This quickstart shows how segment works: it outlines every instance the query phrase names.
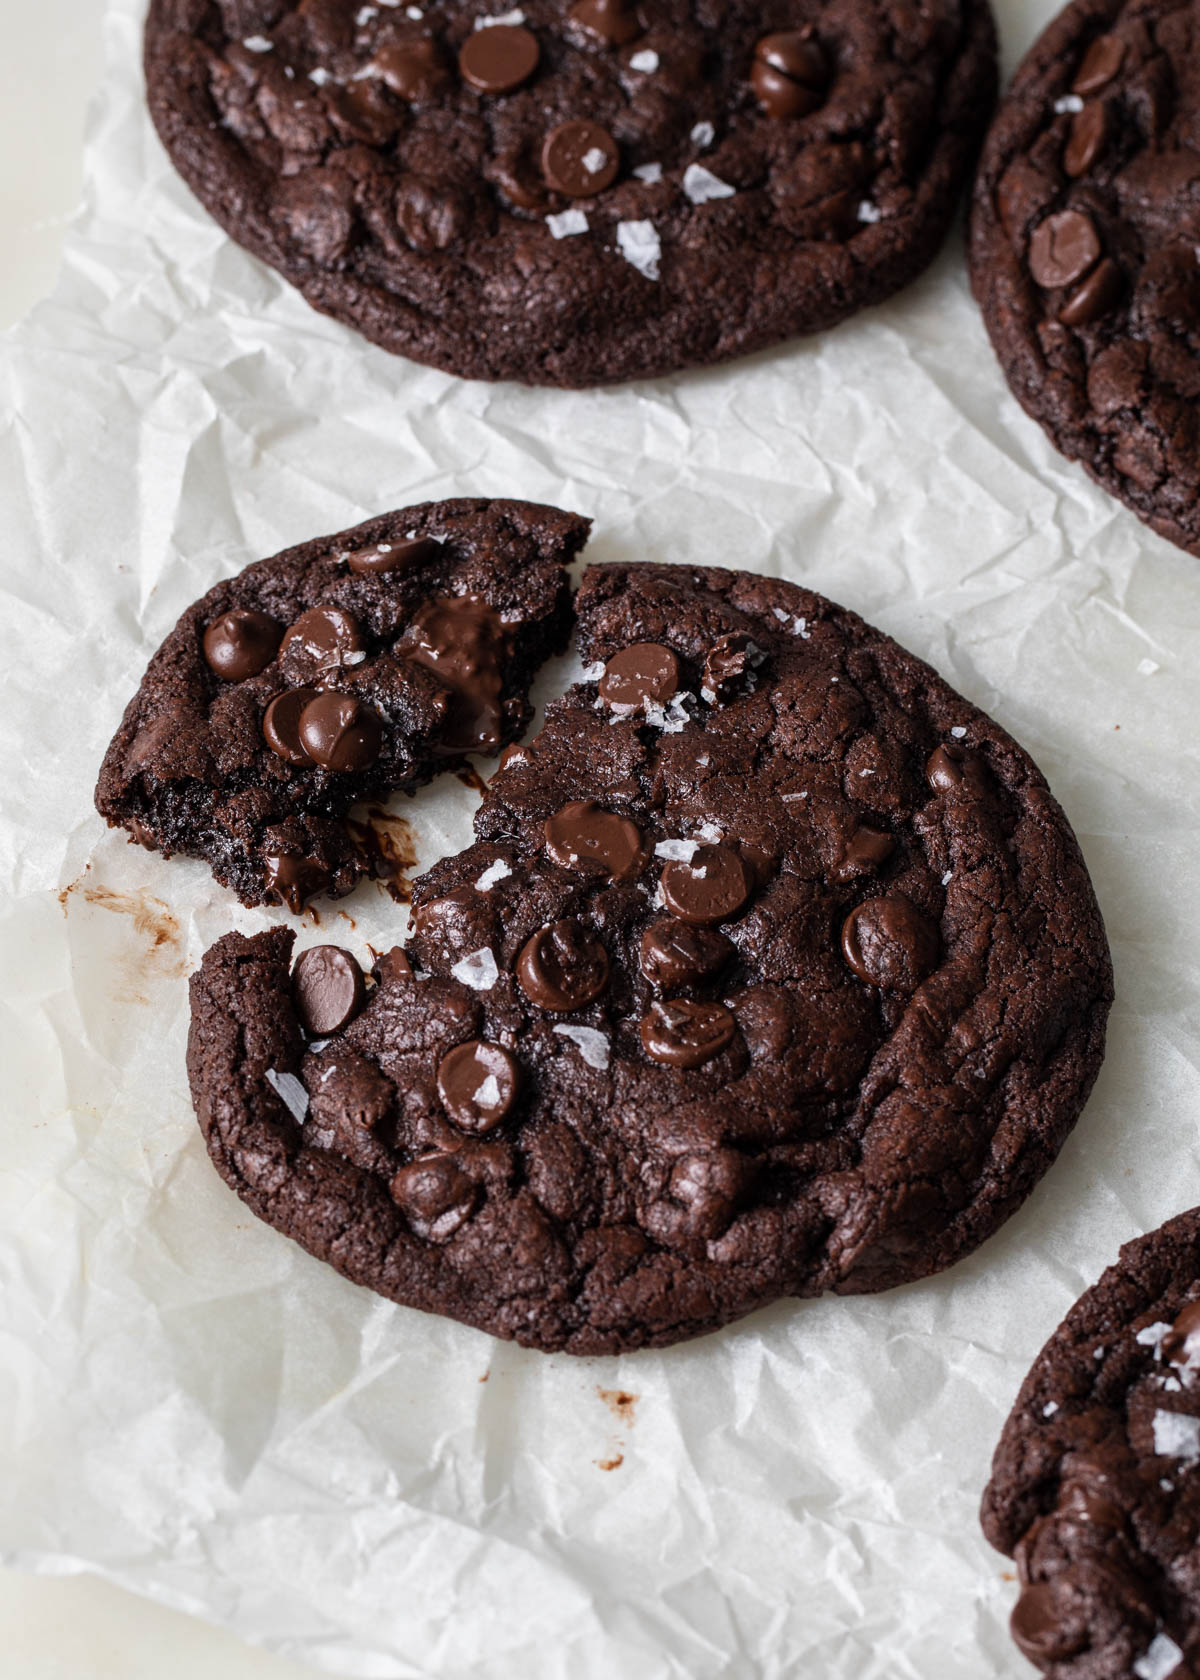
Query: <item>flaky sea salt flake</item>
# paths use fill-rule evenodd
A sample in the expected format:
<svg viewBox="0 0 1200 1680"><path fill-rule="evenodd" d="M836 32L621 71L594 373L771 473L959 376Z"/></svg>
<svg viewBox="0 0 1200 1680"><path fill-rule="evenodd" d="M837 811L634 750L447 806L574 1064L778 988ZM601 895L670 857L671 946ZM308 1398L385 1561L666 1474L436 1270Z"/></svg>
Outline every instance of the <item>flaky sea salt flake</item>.
<svg viewBox="0 0 1200 1680"><path fill-rule="evenodd" d="M451 967L451 975L463 984L476 991L491 991L500 975L492 949L485 947L469 954Z"/></svg>
<svg viewBox="0 0 1200 1680"><path fill-rule="evenodd" d="M656 281L660 278L661 240L653 223L647 220L617 222L616 231L618 245L625 260L651 281Z"/></svg>
<svg viewBox="0 0 1200 1680"><path fill-rule="evenodd" d="M697 204L733 196L736 190L733 186L722 180L701 164L693 163L686 169L682 179L682 188L685 195L692 203Z"/></svg>
<svg viewBox="0 0 1200 1680"><path fill-rule="evenodd" d="M309 1109L309 1095L302 1082L296 1075L286 1072L281 1073L273 1068L268 1068L265 1073L265 1077L297 1122L303 1122Z"/></svg>

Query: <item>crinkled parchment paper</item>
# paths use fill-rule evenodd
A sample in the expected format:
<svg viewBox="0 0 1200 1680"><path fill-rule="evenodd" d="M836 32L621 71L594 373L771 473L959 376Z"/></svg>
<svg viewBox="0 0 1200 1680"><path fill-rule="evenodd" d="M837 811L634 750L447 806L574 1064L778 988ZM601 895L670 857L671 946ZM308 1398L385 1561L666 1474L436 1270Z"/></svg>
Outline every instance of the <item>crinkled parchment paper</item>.
<svg viewBox="0 0 1200 1680"><path fill-rule="evenodd" d="M1052 451L1008 394L967 291L960 244L902 298L823 337L714 371L601 393L563 394L464 384L378 352L316 314L212 225L169 169L142 108L138 0L114 0L108 20L108 77L92 121L87 194L56 293L3 346L0 603L7 647L0 885L5 1122L0 1177L0 1558L43 1571L91 1570L337 1673L458 1680L705 1680L719 1676L986 1680L1028 1673L1007 1640L1011 1575L978 1535L976 1509L997 1433L1033 1353L1125 1238L1200 1200L1200 1040L1200 563L1155 538ZM248 560L407 501L465 492L544 498L596 517L591 558L714 562L794 577L859 610L930 661L1033 751L1080 833L1113 940L1118 986L1107 1062L1087 1112L1041 1189L985 1249L944 1277L877 1298L778 1305L725 1332L668 1352L584 1362L532 1353L374 1299L253 1220L209 1168L185 1088L186 974L212 938L284 915L241 910L197 862L161 860L106 832L90 806L98 760L148 656L188 602ZM465 840L475 795L451 777L402 808L424 865ZM403 911L371 883L301 936L364 945L401 937ZM1010 65L1052 6L1001 8Z"/></svg>

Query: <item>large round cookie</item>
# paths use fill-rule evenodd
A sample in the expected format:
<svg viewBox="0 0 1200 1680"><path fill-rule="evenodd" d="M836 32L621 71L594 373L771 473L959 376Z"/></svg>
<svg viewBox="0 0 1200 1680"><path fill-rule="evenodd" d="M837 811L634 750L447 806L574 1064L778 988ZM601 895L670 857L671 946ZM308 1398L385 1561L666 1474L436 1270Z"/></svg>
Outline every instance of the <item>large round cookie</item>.
<svg viewBox="0 0 1200 1680"><path fill-rule="evenodd" d="M834 322L902 287L930 261L948 228L995 94L994 36L986 0L532 0L505 12L501 0L443 0L411 8L383 0L152 0L145 38L150 112L173 161L202 202L235 239L280 271L312 303L388 349L467 377L582 387L719 361Z"/></svg>
<svg viewBox="0 0 1200 1680"><path fill-rule="evenodd" d="M852 614L795 585L745 573L647 565L591 567L576 602L587 679L549 707L541 734L508 753L476 816L477 842L418 881L408 953L389 956L367 995L335 952L311 960L292 1000L289 932L221 939L193 980L189 1067L193 1099L216 1166L256 1212L352 1277L392 1297L539 1347L593 1353L692 1337L778 1296L878 1290L940 1269L977 1245L1017 1207L1052 1161L1082 1107L1101 1059L1112 980L1103 927L1071 828L1026 753L922 663Z"/></svg>
<svg viewBox="0 0 1200 1680"><path fill-rule="evenodd" d="M1017 72L985 145L975 193L970 240L971 277L997 354L1017 398L1060 448L1164 537L1200 553L1200 419L1200 265L1200 14L1190 0L1076 0L1040 37Z"/></svg>
<svg viewBox="0 0 1200 1680"><path fill-rule="evenodd" d="M1002 1434L983 1504L983 1526L991 1544L1018 1560L1022 1589L1012 1617L1013 1636L1027 1657L1056 1680L1183 1680L1200 1672L1200 1236L1200 1210L1192 1210L1121 1248L1119 1259L1075 1305L1034 1362Z"/></svg>
<svg viewBox="0 0 1200 1680"><path fill-rule="evenodd" d="M458 499L404 508L256 562L213 588L185 612L152 659L106 753L95 792L99 813L147 848L203 858L244 903L281 902L298 912L311 895L347 893L372 862L344 818L354 803L414 787L465 762L464 753L494 753L529 721L528 686L540 663L565 642L569 623L568 565L585 543L590 521L548 506L505 500Z"/></svg>

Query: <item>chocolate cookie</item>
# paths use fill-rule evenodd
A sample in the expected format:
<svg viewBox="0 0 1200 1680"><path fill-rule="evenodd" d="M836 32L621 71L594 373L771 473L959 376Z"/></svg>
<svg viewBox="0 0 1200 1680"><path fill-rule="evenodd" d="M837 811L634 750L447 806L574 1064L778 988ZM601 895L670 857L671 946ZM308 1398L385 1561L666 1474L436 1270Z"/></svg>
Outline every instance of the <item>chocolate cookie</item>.
<svg viewBox="0 0 1200 1680"><path fill-rule="evenodd" d="M1200 266L1200 15L1190 0L1075 0L1043 34L1019 68L986 143L975 193L970 242L971 277L997 354L1017 398L1060 448L1164 537L1200 553Z"/></svg>
<svg viewBox="0 0 1200 1680"><path fill-rule="evenodd" d="M1018 1561L1022 1588L1010 1623L1017 1645L1036 1666L1060 1680L1188 1680L1200 1670L1200 1211L1194 1209L1121 1248L1119 1259L1075 1305L1034 1362L1001 1437L983 1504L983 1526L990 1543Z"/></svg>
<svg viewBox="0 0 1200 1680"><path fill-rule="evenodd" d="M393 1298L538 1346L584 1353L669 1343L735 1318L777 1296L880 1290L949 1265L1001 1224L1049 1167L1085 1100L1101 1058L1112 983L1102 922L1070 827L1026 753L925 665L843 608L778 579L673 566L594 566L576 599L587 679L549 707L543 731L528 745L509 748L476 816L477 842L417 882L408 951L381 962L370 992L359 992L344 956L305 957L289 975L290 932L229 936L213 946L193 980L189 1070L194 1101L214 1162L261 1216L352 1277ZM320 1008L302 966L315 960Z"/></svg>
<svg viewBox="0 0 1200 1680"><path fill-rule="evenodd" d="M154 656L106 754L95 795L99 813L151 849L202 857L244 903L283 902L297 913L310 895L344 895L370 864L343 818L354 802L417 786L441 770L462 765L465 753L494 752L529 722L528 683L541 662L566 641L570 612L566 567L585 543L590 521L550 507L511 501L456 500L400 510L263 560L215 587L185 613Z"/></svg>
<svg viewBox="0 0 1200 1680"><path fill-rule="evenodd" d="M150 110L167 151L194 192L230 235L293 282L310 302L388 349L466 377L583 387L720 361L832 323L904 286L931 260L947 230L995 95L994 30L985 0L608 0L530 0L512 12L456 0L407 7L390 0L151 0L144 47Z"/></svg>

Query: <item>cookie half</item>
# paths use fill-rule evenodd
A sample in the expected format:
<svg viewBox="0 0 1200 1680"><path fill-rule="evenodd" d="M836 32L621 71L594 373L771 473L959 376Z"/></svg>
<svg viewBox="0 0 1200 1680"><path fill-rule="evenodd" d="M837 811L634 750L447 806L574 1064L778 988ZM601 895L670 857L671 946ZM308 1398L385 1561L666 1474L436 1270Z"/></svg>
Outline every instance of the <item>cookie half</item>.
<svg viewBox="0 0 1200 1680"><path fill-rule="evenodd" d="M152 0L144 40L149 107L162 141L189 186L231 236L284 275L312 303L387 349L466 377L585 387L716 362L831 324L903 287L931 260L948 229L995 97L995 35L986 0L781 0L765 8L755 0L529 0L519 9L443 0L420 8L325 0Z"/></svg>
<svg viewBox="0 0 1200 1680"><path fill-rule="evenodd" d="M186 612L155 654L106 754L95 795L99 813L150 849L201 857L245 905L280 901L296 912L311 895L343 895L371 865L344 819L352 803L413 787L465 762L464 754L495 752L529 720L528 686L539 665L565 642L571 620L567 566L585 544L590 521L554 508L514 501L456 500L398 510L258 562L212 589Z"/></svg>
<svg viewBox="0 0 1200 1680"><path fill-rule="evenodd" d="M593 1354L693 1337L779 1296L877 1290L934 1272L974 1248L1017 1207L1052 1161L1084 1103L1101 1059L1112 980L1103 927L1071 828L1029 758L1001 729L891 640L820 596L779 580L725 571L649 565L590 568L576 602L587 678L550 706L540 735L506 754L476 816L477 841L416 883L411 938L365 986L345 953L305 954L290 976L291 934L230 935L211 948L193 982L189 1069L194 1102L217 1168L257 1213L353 1278L388 1296L542 1348Z"/></svg>
<svg viewBox="0 0 1200 1680"><path fill-rule="evenodd" d="M1056 1680L1186 1680L1200 1671L1200 1353L1200 1210L1192 1210L1121 1248L1119 1259L1077 1303L1038 1356L1018 1396L997 1448L982 1511L983 1528L991 1544L1017 1560L1023 1587L1012 1617L1012 1634L1026 1657Z"/></svg>
<svg viewBox="0 0 1200 1680"><path fill-rule="evenodd" d="M1014 393L1052 442L1161 535L1191 551L1200 553L1200 268L1195 257L1200 238L1200 20L1190 0L1075 0L1042 35L1019 68L985 144L975 192L970 237L970 277L996 351Z"/></svg>

